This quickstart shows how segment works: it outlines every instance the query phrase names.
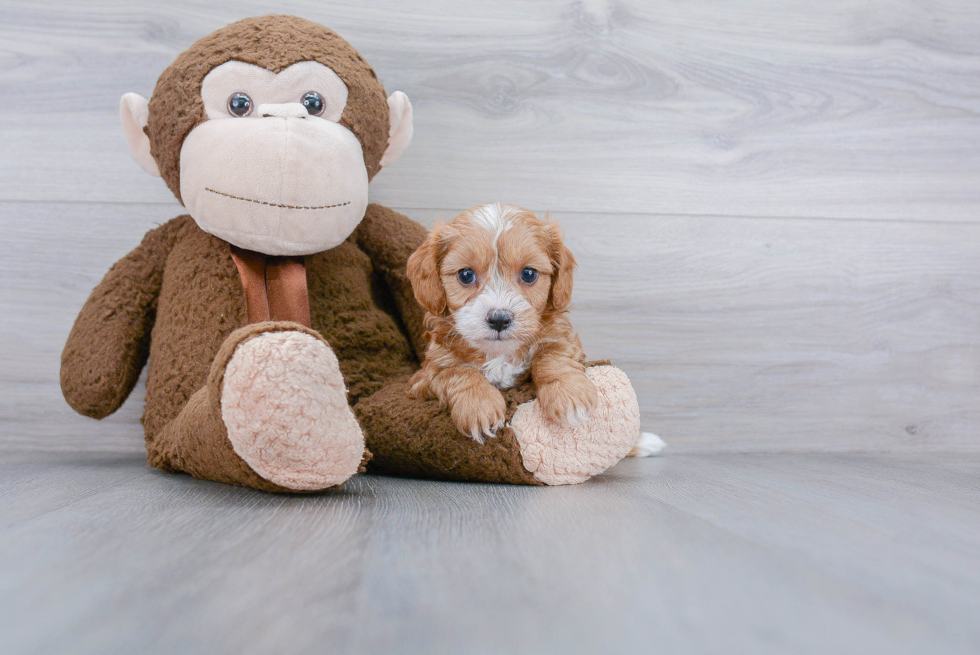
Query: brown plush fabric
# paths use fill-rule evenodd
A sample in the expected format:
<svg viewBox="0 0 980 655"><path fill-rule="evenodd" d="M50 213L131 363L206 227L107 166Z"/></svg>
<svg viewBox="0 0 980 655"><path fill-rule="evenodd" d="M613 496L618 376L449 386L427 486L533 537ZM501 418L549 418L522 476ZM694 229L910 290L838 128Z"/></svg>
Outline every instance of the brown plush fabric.
<svg viewBox="0 0 980 655"><path fill-rule="evenodd" d="M140 245L113 267L82 308L62 356L62 386L66 399L78 411L99 418L116 410L130 392L149 353L146 405L143 420L150 464L168 470L182 470L204 478L272 490L274 486L260 478L230 450L214 391L208 393L208 379L222 373L231 349L255 328L235 332L248 324L244 289L228 243L202 231L189 216L178 217L149 233ZM353 405L417 371L423 318L404 273L408 257L425 237L425 229L401 214L379 205L370 205L357 231L339 247L305 258L312 327L335 351L349 389L349 401ZM455 441L458 435L452 425L436 423L423 432L428 442ZM369 407L388 408L380 400L356 410L361 418L376 421ZM513 456L506 468L508 481L519 481L520 474L513 472ZM413 402L406 398L400 416L412 411ZM402 392L397 385L382 397L389 398ZM419 434L399 432L405 438L416 439ZM419 405L423 416L433 408ZM418 444L405 445L406 450L418 449ZM425 424L422 419L410 421L412 425ZM426 476L424 465L415 471Z"/></svg>
<svg viewBox="0 0 980 655"><path fill-rule="evenodd" d="M62 358L62 386L68 402L80 412L100 418L119 408L136 380L150 350L144 423L149 464L165 470L187 472L197 477L273 491L288 491L260 477L232 450L220 413L220 389L226 364L239 344L263 332L290 329L321 335L336 353L349 390L349 400L365 433L371 469L390 474L441 479L541 485L524 467L513 431L506 427L482 446L456 430L447 411L436 402L410 399L404 382L418 367L423 315L404 276L407 259L424 238L425 229L391 209L371 204L358 230L342 246L306 258L312 330L295 323L263 323L248 325L244 290L228 244L202 231L188 216L179 217L149 233L138 248L114 265L84 306L71 333ZM505 391L508 420L520 404L534 398L533 382Z"/></svg>
<svg viewBox="0 0 980 655"><path fill-rule="evenodd" d="M73 409L86 416L102 418L116 411L130 394L148 357L151 333L163 278L164 267L180 228L179 221L172 221L147 233L137 248L113 265L84 305L70 334L62 355L61 384L64 396Z"/></svg>
<svg viewBox="0 0 980 655"><path fill-rule="evenodd" d="M178 218L180 236L167 259L150 350L151 365L147 381L147 405L143 421L149 441L179 413L191 395L204 385L211 362L231 332L247 323L244 292L227 243L202 231L189 217ZM375 300L378 273L368 255L355 244L353 237L335 249L306 257L312 327L324 337L336 354L349 389L351 403L380 389L390 379L413 372L418 360L394 317L383 310ZM370 205L365 221L372 221L379 209ZM410 220L392 212L401 222ZM151 362L164 362L164 366L154 366Z"/></svg>
<svg viewBox="0 0 980 655"><path fill-rule="evenodd" d="M403 382L417 369L425 348L424 310L418 305L406 273L407 260L425 239L427 230L402 215L380 205L369 205L361 223L347 241L328 251L304 257L303 262L270 260L263 257L239 258L242 276L228 243L201 230L190 216L181 216L148 233L139 246L113 266L82 308L62 354L61 384L66 399L78 412L98 418L111 414L125 401L149 358L144 426L149 464L165 470L186 472L198 477L273 491L289 491L265 480L235 453L220 415L223 373L238 344L269 330L298 330L323 337L336 355L353 405L370 447L378 447L377 469L393 473L452 479L539 484L522 465L519 446L509 428L483 446L458 433L443 408L407 397ZM146 132L162 176L179 200L179 154L186 135L206 118L200 93L202 78L216 66L234 59L278 72L300 61L317 61L331 67L349 87L348 102L340 122L361 141L369 179L376 173L387 143L389 126L386 95L373 70L347 42L325 27L295 17L269 16L241 20L196 42L162 74L150 103ZM534 393L530 386L507 391L508 417ZM312 328L295 323L253 322L268 317L297 317ZM299 293L305 266L308 316ZM253 305L250 319L246 296Z"/></svg>
<svg viewBox="0 0 980 655"><path fill-rule="evenodd" d="M427 230L417 223L386 207L372 204L368 207L366 219L360 223L353 236L358 246L369 255L376 269L380 274L393 303L392 312L401 317L403 326L411 338L417 358L421 363L427 346L424 323L425 311L417 302L407 272L407 260L427 237Z"/></svg>
<svg viewBox="0 0 980 655"><path fill-rule="evenodd" d="M419 400L409 397L407 385L402 380L387 386L379 392L357 404L353 409L365 433L368 448L372 453L371 469L387 474L448 480L541 485L525 468L514 433L509 427L499 430L496 437L486 439L482 445L456 429L448 412L435 400ZM519 404L534 399L533 382L503 391L507 404L507 421L513 416Z"/></svg>
<svg viewBox="0 0 980 655"><path fill-rule="evenodd" d="M148 464L164 470L186 472L196 477L232 484L244 485L268 491L287 491L260 477L234 452L221 417L220 400L221 385L225 368L238 345L257 335L278 329L294 329L294 324L261 323L247 326L232 333L222 346L212 365L207 385L193 394L178 416L165 426L161 434L147 444Z"/></svg>
<svg viewBox="0 0 980 655"><path fill-rule="evenodd" d="M271 15L245 19L231 24L197 41L174 61L159 78L149 103L149 119L145 131L151 142L151 152L168 187L180 199L179 158L184 139L194 127L207 120L200 89L203 77L216 66L232 60L260 66L277 73L301 61L316 61L332 68L348 87L349 95L340 123L352 131L362 144L369 180L380 170L380 162L388 141L389 119L386 93L374 70L348 42L326 27L294 16Z"/></svg>
<svg viewBox="0 0 980 655"><path fill-rule="evenodd" d="M233 332L220 348L211 366L206 386L193 394L176 419L170 422L156 438L147 443L148 464L167 471L183 471L195 477L231 484L241 485L274 492L297 492L272 483L255 473L234 451L221 416L220 397L225 370L237 347L252 338L269 332L286 331L300 331L319 337L313 330L293 322L266 322L248 325ZM370 453L365 453L365 460L370 458Z"/></svg>
<svg viewBox="0 0 980 655"><path fill-rule="evenodd" d="M495 438L487 438L482 445L456 429L448 412L435 400L417 400L409 397L405 380L398 380L353 407L365 433L368 448L372 454L371 469L393 475L451 480L542 485L524 466L514 432L509 426L499 430ZM506 420L508 424L520 405L536 398L536 387L529 381L502 392L507 403ZM586 367L609 365L608 359L584 362Z"/></svg>

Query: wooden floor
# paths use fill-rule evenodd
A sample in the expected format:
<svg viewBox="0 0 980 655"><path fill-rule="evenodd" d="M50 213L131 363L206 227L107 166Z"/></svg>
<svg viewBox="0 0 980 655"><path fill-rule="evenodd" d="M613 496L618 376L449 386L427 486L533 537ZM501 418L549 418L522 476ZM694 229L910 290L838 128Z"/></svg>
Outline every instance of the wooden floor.
<svg viewBox="0 0 980 655"><path fill-rule="evenodd" d="M980 5L971 0L736 0L724 3L629 0L446 0L284 1L2 0L0 10L0 651L4 653L271 652L980 653L980 244ZM99 424L73 414L59 394L58 358L74 317L93 285L150 228L183 212L159 179L147 176L128 156L118 122L118 97L131 90L149 97L158 74L190 43L234 19L273 11L298 14L337 29L374 65L388 91L405 90L415 106L415 139L406 156L372 182L372 198L427 224L484 201L512 201L559 219L579 262L573 318L591 358L611 358L631 375L645 425L670 443L666 457L626 462L582 487L534 489L358 477L341 493L288 499L147 470L141 436L142 384L120 412Z"/></svg>
<svg viewBox="0 0 980 655"><path fill-rule="evenodd" d="M980 647L980 504L980 455L696 454L627 461L589 484L563 489L444 483L360 476L338 493L308 497L272 495L148 470L135 455L24 452L0 456L0 597L4 652L61 653L307 652L364 653L976 653Z"/></svg>

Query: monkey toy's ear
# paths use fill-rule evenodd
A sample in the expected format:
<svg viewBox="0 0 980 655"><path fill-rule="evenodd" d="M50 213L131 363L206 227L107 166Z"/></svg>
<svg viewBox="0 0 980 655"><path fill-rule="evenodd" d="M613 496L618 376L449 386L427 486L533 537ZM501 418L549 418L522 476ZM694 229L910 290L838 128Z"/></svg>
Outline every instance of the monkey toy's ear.
<svg viewBox="0 0 980 655"><path fill-rule="evenodd" d="M143 130L148 120L148 100L135 93L127 93L121 97L120 108L120 114L124 135L133 157L142 168L152 175L159 177L160 172L156 163L150 152L150 140Z"/></svg>
<svg viewBox="0 0 980 655"><path fill-rule="evenodd" d="M411 104L405 93L396 90L387 100L389 111L390 126L388 144L380 162L382 168L389 166L393 163L403 154L410 144L413 134L413 112Z"/></svg>

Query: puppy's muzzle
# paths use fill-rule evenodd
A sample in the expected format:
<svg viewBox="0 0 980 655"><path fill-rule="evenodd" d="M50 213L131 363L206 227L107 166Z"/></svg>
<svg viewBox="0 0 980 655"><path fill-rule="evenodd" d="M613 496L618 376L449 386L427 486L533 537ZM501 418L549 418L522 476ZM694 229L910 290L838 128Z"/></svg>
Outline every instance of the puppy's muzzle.
<svg viewBox="0 0 980 655"><path fill-rule="evenodd" d="M513 322L513 313L505 310L493 310L488 313L486 320L488 326L495 331L500 333L507 329Z"/></svg>

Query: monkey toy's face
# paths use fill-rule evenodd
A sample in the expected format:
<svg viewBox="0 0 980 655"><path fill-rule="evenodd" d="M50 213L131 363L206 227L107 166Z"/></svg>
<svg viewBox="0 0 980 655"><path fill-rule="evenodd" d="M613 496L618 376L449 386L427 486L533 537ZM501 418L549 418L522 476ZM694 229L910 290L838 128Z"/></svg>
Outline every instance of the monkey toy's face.
<svg viewBox="0 0 980 655"><path fill-rule="evenodd" d="M250 64L230 60L214 69L203 79L202 96L208 120L193 129L184 140L180 155L180 193L186 208L204 230L247 249L275 254L306 254L333 247L346 239L364 215L368 197L368 179L361 144L351 131L338 124L347 101L348 88L331 69L317 62L300 62L277 74Z"/></svg>
<svg viewBox="0 0 980 655"><path fill-rule="evenodd" d="M150 102L135 94L125 94L122 104L123 125L134 156L149 172L163 175L200 228L239 247L271 255L305 255L330 249L344 241L362 219L367 205L369 176L398 157L411 139L411 107L406 96L397 92L387 99L373 72L352 48L331 32L324 39L334 49L314 60L295 61L282 57L256 55L254 45L245 40L242 61L234 58L218 63L203 74L197 61L164 74ZM207 61L209 54L203 39L180 57ZM309 28L297 31L295 48L302 52L314 38ZM172 86L185 98L189 92L197 94L188 107L173 107ZM337 70L358 87L353 90ZM193 122L181 118L196 111ZM336 58L336 70L327 64Z"/></svg>

